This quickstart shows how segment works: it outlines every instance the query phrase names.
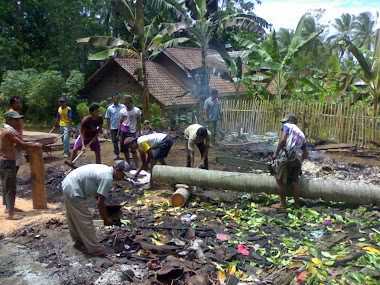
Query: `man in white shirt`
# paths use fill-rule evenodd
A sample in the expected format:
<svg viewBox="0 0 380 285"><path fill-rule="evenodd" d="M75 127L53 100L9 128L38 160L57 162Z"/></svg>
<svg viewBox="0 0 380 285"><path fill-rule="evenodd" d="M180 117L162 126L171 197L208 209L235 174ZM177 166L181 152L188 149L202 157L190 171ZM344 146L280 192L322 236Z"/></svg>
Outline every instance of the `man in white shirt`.
<svg viewBox="0 0 380 285"><path fill-rule="evenodd" d="M125 97L125 107L120 112L120 119L118 129L117 139L120 139L120 146L121 152L123 152L125 156L127 163L130 164L129 149L124 143L124 140L129 137L135 138L141 136L141 110L137 107L133 105L133 101L132 96L129 95ZM131 149L132 156L135 163L136 169L138 164L138 159L136 151Z"/></svg>
<svg viewBox="0 0 380 285"><path fill-rule="evenodd" d="M194 160L194 146L196 145L200 151L201 157L201 161L197 168L208 169L208 155L210 144L211 132L206 128L199 124L192 124L185 129L184 133L186 140L187 167L195 167Z"/></svg>
<svg viewBox="0 0 380 285"><path fill-rule="evenodd" d="M71 171L62 182L62 186L68 227L72 240L75 242L74 247L80 250L88 250L89 253L95 256L103 256L107 254L108 250L97 241L92 219L92 215L88 208L86 200L90 198L96 198L99 212L104 222L104 226L109 226L115 223L107 217L105 200L109 195L113 180L123 180L125 173L123 173L131 168L123 161L116 161L114 167L110 167L102 164L88 164Z"/></svg>
<svg viewBox="0 0 380 285"><path fill-rule="evenodd" d="M154 133L152 134L146 135L136 138L129 137L124 140L124 144L132 150L138 150L141 158L141 163L134 176L137 178L139 174L142 169L147 169L150 162L151 168L151 178L148 187L153 186L152 169L158 160L162 165L166 165L165 158L167 157L170 150L173 144L173 140L169 135L162 133ZM155 150L154 154L152 150Z"/></svg>
<svg viewBox="0 0 380 285"><path fill-rule="evenodd" d="M303 132L296 125L298 121L297 117L293 114L288 114L281 120L282 125L280 139L275 152L272 157L273 160L277 159L278 165L276 175L276 181L278 185L281 203L272 205L272 207L281 210L287 208L286 193L286 185L289 181L292 187L295 203L295 207L299 207L299 199L300 191L298 179L301 174L302 161L308 157L309 152L305 136Z"/></svg>
<svg viewBox="0 0 380 285"><path fill-rule="evenodd" d="M120 152L117 138L120 119L120 111L126 106L123 104L119 103L119 95L115 93L112 97L113 104L112 104L107 108L106 112L105 117L107 121L107 136L111 135L112 142L113 144L115 157L114 160L120 160L119 154Z"/></svg>

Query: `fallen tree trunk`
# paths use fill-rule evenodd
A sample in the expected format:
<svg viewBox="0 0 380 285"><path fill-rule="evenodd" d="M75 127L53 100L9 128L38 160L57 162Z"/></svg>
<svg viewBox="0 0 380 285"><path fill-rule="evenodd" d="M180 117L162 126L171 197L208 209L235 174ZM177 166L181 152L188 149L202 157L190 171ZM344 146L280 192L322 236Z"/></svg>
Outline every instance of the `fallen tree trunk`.
<svg viewBox="0 0 380 285"><path fill-rule="evenodd" d="M219 188L244 192L258 193L263 192L270 194L278 194L277 184L273 176L254 174L221 171L182 167L174 167L162 165L155 165L153 169L153 179L158 182L170 184L177 183L183 183L189 185L215 189ZM312 180L300 178L300 193L301 197L315 199L321 198L327 201L344 202L359 204L373 204L380 205L380 186L367 184L319 180ZM288 184L288 194L292 195L290 187Z"/></svg>

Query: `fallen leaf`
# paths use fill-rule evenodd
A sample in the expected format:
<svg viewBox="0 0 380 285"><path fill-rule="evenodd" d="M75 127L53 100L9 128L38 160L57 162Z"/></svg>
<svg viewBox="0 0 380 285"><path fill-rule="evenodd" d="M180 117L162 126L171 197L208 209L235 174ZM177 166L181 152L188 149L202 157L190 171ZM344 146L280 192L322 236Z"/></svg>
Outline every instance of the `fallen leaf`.
<svg viewBox="0 0 380 285"><path fill-rule="evenodd" d="M224 283L225 279L226 279L225 272L220 270L219 270L217 274L219 281Z"/></svg>
<svg viewBox="0 0 380 285"><path fill-rule="evenodd" d="M302 266L304 264L302 262L298 261L297 262L293 262L290 266L290 268L298 268Z"/></svg>
<svg viewBox="0 0 380 285"><path fill-rule="evenodd" d="M155 221L154 225L156 226L164 223L162 220L159 220Z"/></svg>
<svg viewBox="0 0 380 285"><path fill-rule="evenodd" d="M376 253L380 253L380 251L372 247L365 247L362 249Z"/></svg>
<svg viewBox="0 0 380 285"><path fill-rule="evenodd" d="M217 233L216 238L222 241L226 241L230 239L230 236L223 234L218 234Z"/></svg>
<svg viewBox="0 0 380 285"><path fill-rule="evenodd" d="M311 260L314 264L318 265L322 265L322 262L317 258L312 258Z"/></svg>
<svg viewBox="0 0 380 285"><path fill-rule="evenodd" d="M157 245L165 245L165 244L153 238L152 239L153 243Z"/></svg>
<svg viewBox="0 0 380 285"><path fill-rule="evenodd" d="M235 265L231 265L231 263L228 267L227 272L228 274L235 275L236 271L236 267Z"/></svg>

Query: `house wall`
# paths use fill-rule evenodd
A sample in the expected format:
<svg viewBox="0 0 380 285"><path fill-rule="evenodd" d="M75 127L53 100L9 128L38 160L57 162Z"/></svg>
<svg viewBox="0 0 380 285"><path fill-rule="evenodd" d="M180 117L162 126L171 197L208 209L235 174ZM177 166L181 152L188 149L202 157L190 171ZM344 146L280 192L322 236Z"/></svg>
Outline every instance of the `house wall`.
<svg viewBox="0 0 380 285"><path fill-rule="evenodd" d="M140 101L143 93L143 89L139 84L135 82L135 79L131 76L123 69L119 65L115 65L110 72L107 72L99 83L86 94L88 97L90 102L99 102L108 98L115 93L127 93L133 95L136 99L138 96Z"/></svg>

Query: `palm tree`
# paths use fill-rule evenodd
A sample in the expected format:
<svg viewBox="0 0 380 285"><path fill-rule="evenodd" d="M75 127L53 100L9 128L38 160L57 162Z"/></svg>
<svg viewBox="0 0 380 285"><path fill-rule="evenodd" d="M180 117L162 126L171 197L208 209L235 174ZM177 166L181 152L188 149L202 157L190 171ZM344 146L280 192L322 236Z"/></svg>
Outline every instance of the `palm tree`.
<svg viewBox="0 0 380 285"><path fill-rule="evenodd" d="M372 19L372 14L369 12L363 12L362 14L361 12L357 18L357 21L353 35L353 43L360 48L364 48L370 50L374 39L374 34L373 29L375 25L375 21L373 20Z"/></svg>
<svg viewBox="0 0 380 285"><path fill-rule="evenodd" d="M237 14L229 15L222 19L219 19L218 6L218 0L177 0L172 4L182 13L176 16L181 21L178 23L173 23L161 32L162 36L171 35L178 32L182 32L194 43L201 49L201 69L199 79L197 86L197 93L198 97L203 99L208 97L209 93L209 80L207 72L207 49L211 47L217 50L229 65L231 60L223 45L219 42L216 36L219 29L224 31L229 27L238 27L245 28L254 32L264 32L262 27L269 27L268 23L264 20L251 14Z"/></svg>
<svg viewBox="0 0 380 285"><path fill-rule="evenodd" d="M345 51L339 43L341 39L341 38L345 37L351 40L356 24L355 19L356 21L356 17L347 13L341 15L341 18L337 18L336 17L335 22L332 26L336 31L336 33L328 38L327 39L330 43L330 45L334 50L337 49L339 50L339 56L340 60L344 55Z"/></svg>

